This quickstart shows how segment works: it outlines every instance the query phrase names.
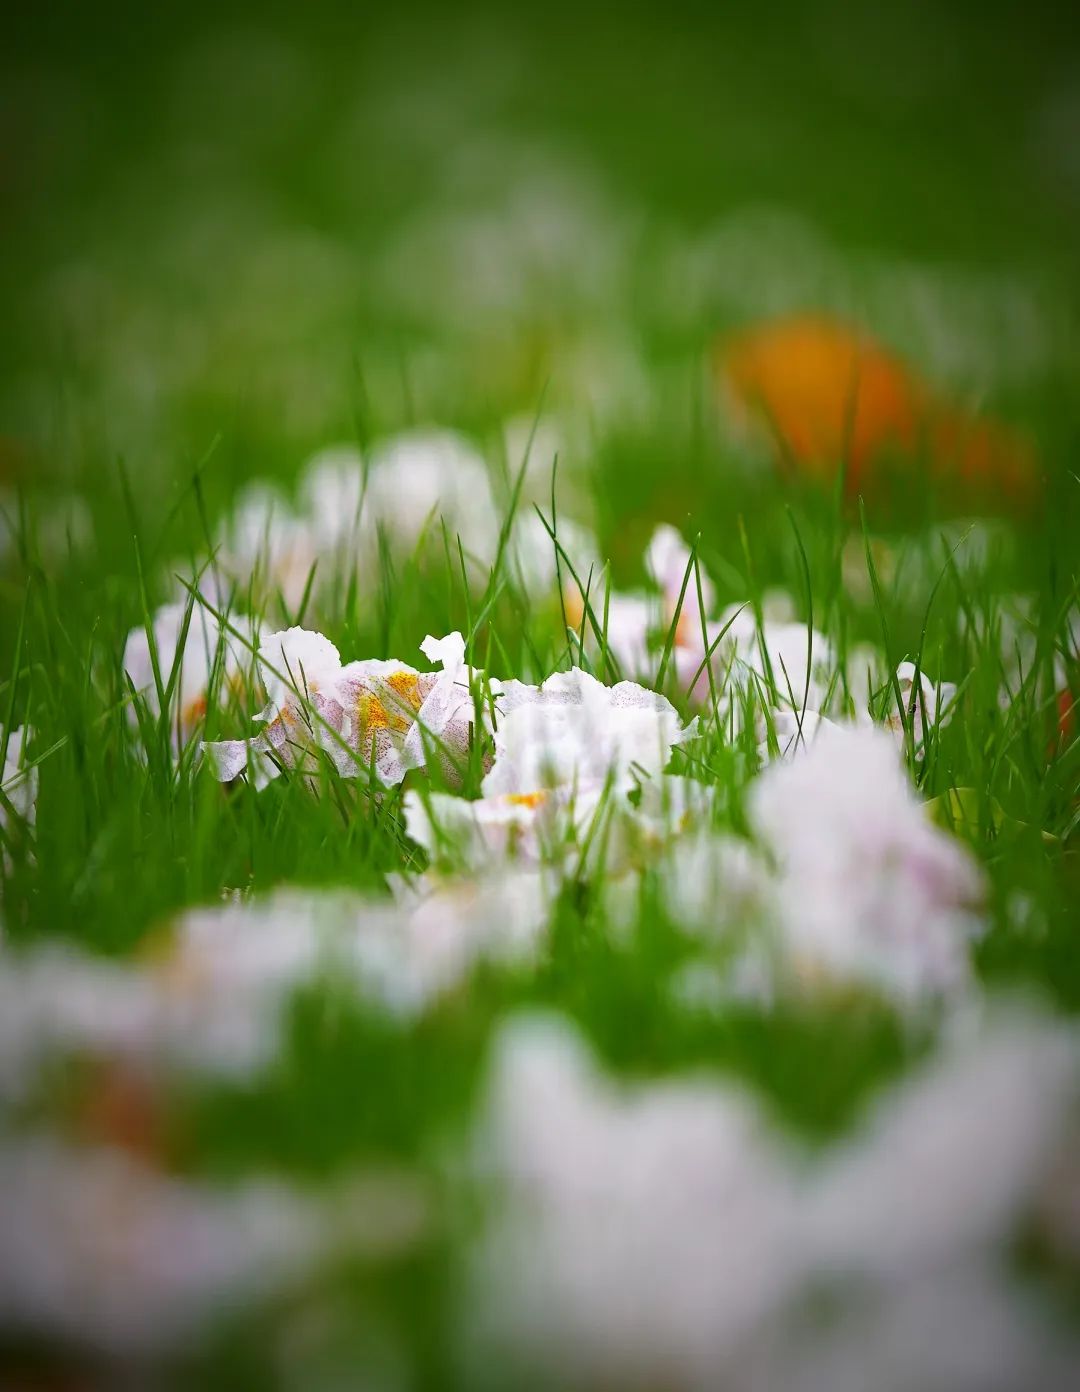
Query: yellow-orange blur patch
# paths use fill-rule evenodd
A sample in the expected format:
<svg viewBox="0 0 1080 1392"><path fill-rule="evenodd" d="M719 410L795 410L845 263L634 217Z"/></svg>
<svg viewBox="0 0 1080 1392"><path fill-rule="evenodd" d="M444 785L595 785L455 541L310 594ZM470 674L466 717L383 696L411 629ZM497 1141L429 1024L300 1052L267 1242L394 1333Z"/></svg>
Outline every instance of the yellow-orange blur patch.
<svg viewBox="0 0 1080 1392"><path fill-rule="evenodd" d="M719 345L715 365L721 386L740 417L763 417L776 437L782 461L805 477L831 482L843 466L848 496L872 491L886 465L925 463L929 476L969 501L974 494L993 495L1019 503L1031 502L1040 486L1033 452L1026 442L996 423L973 416L941 398L897 357L863 332L821 315L803 315L760 325Z"/></svg>
<svg viewBox="0 0 1080 1392"><path fill-rule="evenodd" d="M509 804L533 809L543 804L547 798L547 792L542 790L523 794L506 794L506 800Z"/></svg>

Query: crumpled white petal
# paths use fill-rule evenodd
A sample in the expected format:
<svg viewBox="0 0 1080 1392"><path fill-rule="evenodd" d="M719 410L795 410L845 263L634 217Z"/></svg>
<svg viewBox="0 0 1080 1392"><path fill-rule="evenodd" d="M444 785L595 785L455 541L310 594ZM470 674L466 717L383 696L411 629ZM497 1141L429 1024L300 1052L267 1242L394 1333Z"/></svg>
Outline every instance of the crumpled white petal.
<svg viewBox="0 0 1080 1392"><path fill-rule="evenodd" d="M536 688L512 681L505 683L499 705L501 716L495 733L496 761L482 783L485 795L527 794L558 785L585 786L611 780L616 788L626 790L643 777L658 777L668 763L673 748L696 734L696 724L685 725L668 699L626 680L609 688L581 669L552 676Z"/></svg>

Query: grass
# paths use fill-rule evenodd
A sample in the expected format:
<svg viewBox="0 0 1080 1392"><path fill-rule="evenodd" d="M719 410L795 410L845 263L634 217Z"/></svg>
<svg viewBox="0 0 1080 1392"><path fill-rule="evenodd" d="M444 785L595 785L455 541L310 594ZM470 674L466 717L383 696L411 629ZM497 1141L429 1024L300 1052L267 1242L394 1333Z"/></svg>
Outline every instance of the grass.
<svg viewBox="0 0 1080 1392"><path fill-rule="evenodd" d="M550 94L531 70L515 94L492 83L487 127L452 84L435 102L530 149L572 134L616 191L595 235L601 258L616 254L623 215L646 228L616 286L595 288L568 260L527 280L525 299L474 320L436 303L419 321L407 295L363 271L418 214L453 215L470 194L438 185L435 136L393 114L386 79L360 114L385 113L384 148L350 108L348 63L325 38L282 26L264 54L326 79L325 99L304 106L297 77L293 134L260 141L256 121L229 123L215 170L198 113L150 101L145 131L121 131L118 118L144 81L131 71L109 96L104 52L49 52L28 21L21 52L71 85L45 191L19 193L2 273L17 313L0 365L11 542L0 583L3 730L30 723L41 787L33 836L9 824L1 892L5 942L15 949L62 939L115 959L138 957L177 913L238 888L259 897L282 885L347 886L385 896L387 875L421 870L424 856L405 837L399 789L382 797L323 768L317 796L298 778L222 788L130 687L121 664L126 637L201 566L241 484L267 478L291 488L308 452L338 437L367 447L387 430L434 418L473 433L502 489L503 522L538 504L557 550L560 512L591 511L617 587L643 583L642 549L657 521L675 522L694 548L679 602L701 595L700 567L716 580L720 600L763 612L769 590L782 588L844 658L862 642L961 687L956 716L906 759L919 793L973 850L988 874L990 931L975 951L978 976L989 987L1031 987L1070 1015L1080 1010L1080 740L1062 736L1045 676L1062 661L1075 699L1078 504L1075 256L1000 107L1030 112L1052 40L1027 34L1009 87L1005 19L991 15L976 76L954 75L917 116L940 150L895 133L884 103L863 128L821 74L772 48L756 76L754 30L711 28L700 55L688 36L664 34L672 82L645 83L642 110L626 114L621 100L648 66L649 22L628 18L624 59L605 66L610 31L590 17ZM602 871L567 884L535 970L488 969L413 1025L391 1022L323 982L294 999L277 1060L250 1082L173 1081L163 1104L170 1167L212 1178L268 1171L329 1185L363 1162L416 1167L433 1186L473 1115L496 1022L521 1005L557 1010L577 1020L611 1069L637 1077L713 1068L747 1081L808 1144L838 1135L876 1088L930 1050L934 1036L865 995L693 1013L669 989L692 950L683 931L646 900L628 937L608 931ZM986 290L1015 273L1036 308L1043 354L1028 375L982 373L986 344L956 325L962 388L989 380L989 406L1032 432L1048 478L1038 515L1000 519L986 548L931 490L906 486L853 507L834 493L787 480L718 426L714 385L702 365L714 334L746 317L745 305L687 293L673 305L647 253L767 195L816 220L866 305L897 257L948 291L942 256ZM424 635L464 631L471 662L496 676L535 681L575 663L616 678L607 642L611 578L577 574L588 603L575 632L558 595L523 594L500 551L488 575L471 575L457 538L434 519L412 554L383 545L371 570L336 583L316 569L291 619L324 632L347 658L395 657L412 664ZM277 1316L285 1323L322 1304L334 1312L329 1340L359 1358L385 1327L406 1337L420 1382L440 1386L449 1368L456 1231L449 1221L420 1252L387 1269L334 1271ZM268 1323L232 1321L176 1369L178 1380L263 1383L283 1375ZM707 712L688 767L717 790L716 823L741 831L754 741L736 740ZM508 458L501 431L507 416L571 422L569 457ZM615 408L600 409L577 376L583 345L633 349ZM1003 632L1015 594L1030 594L1034 658L1003 707ZM144 222L124 227L124 211L150 190L155 156L200 208L144 210ZM249 716L216 672L207 738L247 734ZM306 234L323 240L325 284L304 286L269 253L299 258ZM782 170L766 177L731 122L759 113ZM789 78L817 124L790 129L768 94ZM690 714L671 667L674 621L658 653L654 684ZM551 56L566 34L538 35L527 16L509 33L524 53ZM98 114L83 171L70 151L81 103ZM190 104L195 82L163 47L152 62ZM395 183L372 156L389 150L421 171ZM1030 198L996 192L999 150ZM63 1117L72 1080L61 1076L39 1105ZM70 492L83 499L84 527L54 520ZM706 53L724 39L728 83L711 80ZM159 709L178 677L154 658ZM708 178L730 178L729 207L709 200ZM254 582L236 609L275 608ZM904 340L904 315L882 315L879 332ZM811 181L822 140L846 135ZM214 50L210 31L193 33L191 54ZM466 792L479 788L479 749L466 770ZM798 5L795 30L823 19ZM496 186L514 164L496 156ZM975 104L992 125L972 130ZM917 328L900 347L920 352Z"/></svg>

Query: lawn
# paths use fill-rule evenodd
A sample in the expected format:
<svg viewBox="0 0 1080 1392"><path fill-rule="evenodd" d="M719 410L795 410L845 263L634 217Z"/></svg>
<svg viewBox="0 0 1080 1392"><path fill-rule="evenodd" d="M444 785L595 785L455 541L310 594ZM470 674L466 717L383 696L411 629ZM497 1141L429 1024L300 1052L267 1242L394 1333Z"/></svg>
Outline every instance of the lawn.
<svg viewBox="0 0 1080 1392"><path fill-rule="evenodd" d="M1080 1009L1080 519L1078 50L1059 12L887 7L870 20L809 1L745 15L702 6L358 14L342 6L233 19L197 4L170 18L122 6L21 15L0 62L3 338L0 348L1 937L0 942L0 1364L22 1385L281 1386L1066 1387L1078 1353Z"/></svg>

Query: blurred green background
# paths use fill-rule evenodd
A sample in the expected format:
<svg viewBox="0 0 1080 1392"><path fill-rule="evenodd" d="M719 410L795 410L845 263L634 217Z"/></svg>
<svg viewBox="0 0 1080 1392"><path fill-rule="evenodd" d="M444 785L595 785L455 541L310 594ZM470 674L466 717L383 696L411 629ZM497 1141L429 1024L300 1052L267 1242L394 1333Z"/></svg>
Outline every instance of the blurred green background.
<svg viewBox="0 0 1080 1392"><path fill-rule="evenodd" d="M1080 56L1068 7L889 3L864 10L806 0L778 5L357 7L264 5L246 15L217 6L45 5L9 17L0 71L1 284L7 312L0 350L0 480L62 497L74 489L105 552L117 507L116 460L122 458L149 507L168 508L212 448L205 485L215 511L253 474L290 480L312 448L425 420L462 426L492 444L510 421L544 407L562 424L570 463L601 459L629 439L633 479L685 469L673 521L720 456L697 450L712 388L702 366L716 333L791 308L826 308L867 326L960 398L1019 419L1063 468L1075 445L1080 184ZM648 484L630 488L626 508L664 512Z"/></svg>

